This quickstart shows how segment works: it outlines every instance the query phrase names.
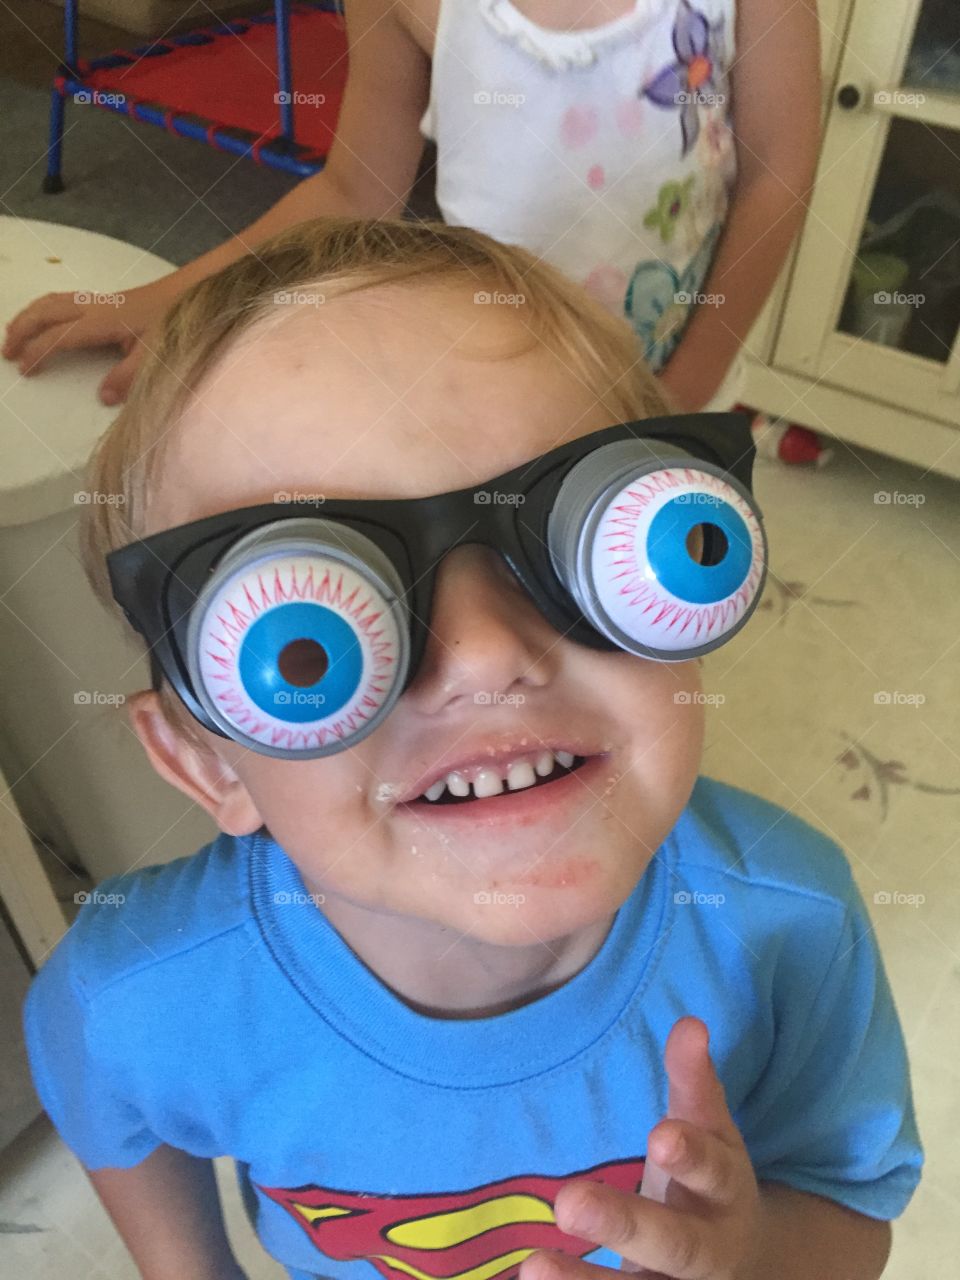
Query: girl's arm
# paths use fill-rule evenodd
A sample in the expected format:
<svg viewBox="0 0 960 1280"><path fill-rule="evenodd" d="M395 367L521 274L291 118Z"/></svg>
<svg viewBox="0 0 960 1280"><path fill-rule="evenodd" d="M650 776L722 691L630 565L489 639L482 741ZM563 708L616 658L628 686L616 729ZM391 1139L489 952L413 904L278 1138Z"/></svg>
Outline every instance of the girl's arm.
<svg viewBox="0 0 960 1280"><path fill-rule="evenodd" d="M137 1166L87 1171L88 1176L139 1269L142 1280L236 1280L246 1280L233 1255L224 1226L212 1160L198 1158L163 1144Z"/></svg>
<svg viewBox="0 0 960 1280"><path fill-rule="evenodd" d="M120 343L128 357L109 371L100 388L100 396L110 404L124 398L143 353L138 340L188 286L253 250L257 244L277 232L317 216L343 214L379 217L402 211L412 186L424 144L418 126L429 97L430 61L398 17L398 7L389 0L352 0L345 6L350 69L335 137L324 169L299 184L249 227L213 250L154 283L125 292L123 305L77 304L72 293L51 293L34 301L9 324L2 355L20 362L21 372L38 373L56 351Z"/></svg>
<svg viewBox="0 0 960 1280"><path fill-rule="evenodd" d="M682 410L699 410L715 394L773 286L802 221L813 182L819 149L821 108L819 30L815 0L738 0L736 55L731 71L733 124L739 173L721 239L701 293L722 296L723 303L697 305L675 352L660 375L667 394Z"/></svg>

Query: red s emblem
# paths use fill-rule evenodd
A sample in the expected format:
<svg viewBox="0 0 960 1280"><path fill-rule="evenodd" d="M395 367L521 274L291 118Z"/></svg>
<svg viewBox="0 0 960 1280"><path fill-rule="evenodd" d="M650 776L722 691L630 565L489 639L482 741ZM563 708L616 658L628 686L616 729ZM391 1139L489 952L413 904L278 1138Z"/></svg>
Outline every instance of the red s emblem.
<svg viewBox="0 0 960 1280"><path fill-rule="evenodd" d="M597 1249L596 1244L562 1233L556 1225L553 1210L555 1194L564 1183L578 1177L596 1180L633 1194L639 1190L644 1167L642 1157L607 1163L559 1177L525 1174L461 1192L403 1196L343 1192L311 1185L293 1189L259 1187L262 1192L283 1207L307 1232L318 1250L339 1261L368 1260L386 1280L507 1280L516 1274L522 1260L538 1248L550 1248L581 1258Z"/></svg>

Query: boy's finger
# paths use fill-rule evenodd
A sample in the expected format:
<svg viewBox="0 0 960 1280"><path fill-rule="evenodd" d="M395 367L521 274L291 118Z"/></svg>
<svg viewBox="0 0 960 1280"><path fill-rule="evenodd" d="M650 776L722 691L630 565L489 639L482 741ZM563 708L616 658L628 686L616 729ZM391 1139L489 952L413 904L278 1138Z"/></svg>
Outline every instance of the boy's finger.
<svg viewBox="0 0 960 1280"><path fill-rule="evenodd" d="M25 342L51 325L65 322L74 318L78 309L74 294L62 293L51 293L35 300L25 308L7 325L2 354L11 360L18 357Z"/></svg>
<svg viewBox="0 0 960 1280"><path fill-rule="evenodd" d="M578 1182L565 1185L558 1193L556 1201L556 1218L562 1232L607 1246L633 1266L623 1270L640 1268L663 1273L675 1280L700 1280L711 1271L711 1224L693 1213L685 1212L595 1182ZM557 1264L567 1273L568 1269L560 1260Z"/></svg>
<svg viewBox="0 0 960 1280"><path fill-rule="evenodd" d="M521 1264L518 1274L518 1280L612 1280L610 1268L587 1262L550 1250L536 1250ZM621 1270L629 1272L632 1280L673 1280L663 1273L628 1264L621 1260Z"/></svg>
<svg viewBox="0 0 960 1280"><path fill-rule="evenodd" d="M729 1111L724 1088L716 1073L709 1052L709 1033L705 1024L696 1017L683 1017L675 1023L668 1037L664 1053L664 1063L668 1076L668 1117L687 1121L719 1136L727 1136L735 1126Z"/></svg>
<svg viewBox="0 0 960 1280"><path fill-rule="evenodd" d="M731 1206L741 1198L746 1188L744 1152L729 1145L726 1141L687 1122L667 1120L652 1129L648 1143L651 1158L669 1174L670 1178L691 1192L719 1206Z"/></svg>

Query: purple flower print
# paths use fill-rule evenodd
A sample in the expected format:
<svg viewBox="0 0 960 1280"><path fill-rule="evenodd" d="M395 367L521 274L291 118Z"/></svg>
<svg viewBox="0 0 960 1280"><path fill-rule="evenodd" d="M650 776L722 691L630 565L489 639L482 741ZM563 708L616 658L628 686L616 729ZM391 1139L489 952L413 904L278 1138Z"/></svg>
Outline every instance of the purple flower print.
<svg viewBox="0 0 960 1280"><path fill-rule="evenodd" d="M712 29L705 15L693 8L689 0L681 0L672 35L677 61L660 71L639 93L658 106L679 108L682 134L682 158L686 156L698 139L700 128L698 106L699 102L716 103L720 94L720 83L724 74L720 54L720 27Z"/></svg>

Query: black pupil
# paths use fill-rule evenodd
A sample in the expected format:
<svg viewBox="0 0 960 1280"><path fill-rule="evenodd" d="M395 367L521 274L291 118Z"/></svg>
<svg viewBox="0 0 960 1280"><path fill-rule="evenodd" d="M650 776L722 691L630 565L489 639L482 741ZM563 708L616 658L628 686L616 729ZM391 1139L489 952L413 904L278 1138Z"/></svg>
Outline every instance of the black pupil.
<svg viewBox="0 0 960 1280"><path fill-rule="evenodd" d="M297 687L309 687L320 681L326 672L329 664L327 654L323 647L314 640L305 638L293 641L285 645L278 658L278 667L281 675L288 683Z"/></svg>
<svg viewBox="0 0 960 1280"><path fill-rule="evenodd" d="M713 566L719 564L728 552L728 540L722 529L713 523L704 522L693 526L687 535L686 544L687 550L692 559L704 566Z"/></svg>

